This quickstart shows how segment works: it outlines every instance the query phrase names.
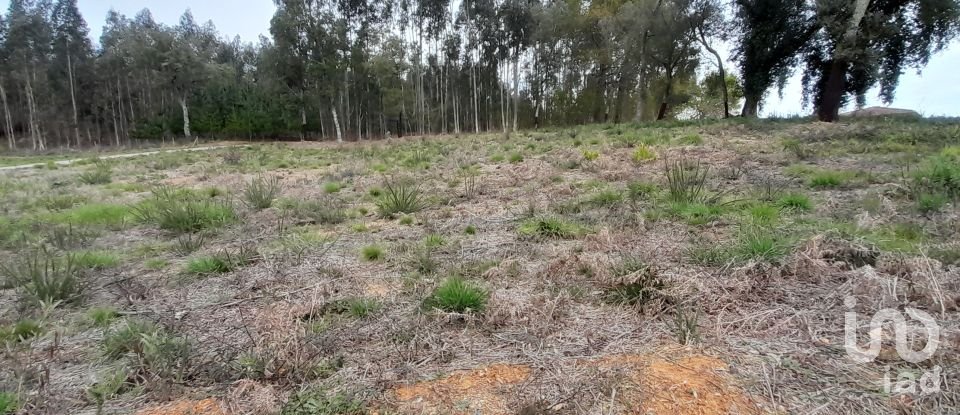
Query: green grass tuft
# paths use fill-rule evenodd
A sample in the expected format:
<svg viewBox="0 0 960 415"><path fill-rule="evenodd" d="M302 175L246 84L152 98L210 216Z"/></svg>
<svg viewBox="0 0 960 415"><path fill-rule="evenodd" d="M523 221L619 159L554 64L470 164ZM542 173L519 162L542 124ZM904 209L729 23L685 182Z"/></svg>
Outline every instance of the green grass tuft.
<svg viewBox="0 0 960 415"><path fill-rule="evenodd" d="M541 217L530 219L524 222L519 226L518 231L520 235L525 237L555 239L572 239L578 236L582 233L582 229L577 225L558 217Z"/></svg>
<svg viewBox="0 0 960 415"><path fill-rule="evenodd" d="M479 312L483 311L487 301L488 296L487 292L473 284L466 281L459 277L452 277L447 279L438 286L431 296L424 301L425 308L430 309L439 309L448 312L466 313L471 312Z"/></svg>
<svg viewBox="0 0 960 415"><path fill-rule="evenodd" d="M812 203L809 197L803 194L797 193L789 193L784 195L777 200L777 205L782 209L797 212L806 212L812 210Z"/></svg>
<svg viewBox="0 0 960 415"><path fill-rule="evenodd" d="M235 221L237 217L232 207L228 204L211 200L184 190L177 190L166 186L153 190L153 197L135 207L133 211L134 215L141 221L154 224L161 229L183 234L216 228Z"/></svg>
<svg viewBox="0 0 960 415"><path fill-rule="evenodd" d="M369 245L361 249L361 257L368 261L379 261L385 258L385 252L383 248L377 245Z"/></svg>

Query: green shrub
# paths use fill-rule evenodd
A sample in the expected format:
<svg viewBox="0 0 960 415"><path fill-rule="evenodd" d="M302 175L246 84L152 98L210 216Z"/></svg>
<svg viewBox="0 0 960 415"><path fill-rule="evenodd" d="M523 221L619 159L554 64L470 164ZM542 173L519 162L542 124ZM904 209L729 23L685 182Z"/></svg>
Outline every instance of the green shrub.
<svg viewBox="0 0 960 415"><path fill-rule="evenodd" d="M480 288L457 277L452 277L447 279L438 286L431 296L425 300L424 305L427 309L438 309L449 312L467 313L470 312L482 312L485 306L488 296L487 292Z"/></svg>
<svg viewBox="0 0 960 415"><path fill-rule="evenodd" d="M709 170L709 166L704 165L700 161L692 162L688 160L682 159L675 162L665 164L665 173L668 182L669 198L671 201L681 203L704 203L709 199L706 190L706 182Z"/></svg>
<svg viewBox="0 0 960 415"><path fill-rule="evenodd" d="M40 322L32 319L23 319L8 327L0 327L0 347L2 343L15 342L19 342L27 340L37 336L43 333L43 328Z"/></svg>
<svg viewBox="0 0 960 415"><path fill-rule="evenodd" d="M190 233L218 227L236 220L236 214L230 205L203 198L188 191L178 190L166 187L162 187L154 190L152 199L138 205L133 211L135 216L141 221L154 224L161 229L179 233Z"/></svg>
<svg viewBox="0 0 960 415"><path fill-rule="evenodd" d="M533 218L523 222L518 229L518 233L522 236L536 238L561 239L571 239L576 237L582 233L581 228L575 224L569 222L557 217L541 217L539 218Z"/></svg>
<svg viewBox="0 0 960 415"><path fill-rule="evenodd" d="M324 184L323 188L324 192L329 194L331 193L335 193L339 192L342 188L341 184L337 182L328 182Z"/></svg>
<svg viewBox="0 0 960 415"><path fill-rule="evenodd" d="M164 378L180 378L187 365L190 353L190 345L187 339L173 335L167 331L151 323L139 320L128 319L122 325L105 333L102 343L102 349L105 356L111 359L118 359L129 355L139 371L149 375Z"/></svg>
<svg viewBox="0 0 960 415"><path fill-rule="evenodd" d="M78 276L79 272L70 255L61 258L45 250L39 250L31 254L26 254L9 264L0 264L0 271L7 281L7 285L19 286L28 301L35 304L51 304L58 301L69 303L77 301L82 297L85 286Z"/></svg>
<svg viewBox="0 0 960 415"><path fill-rule="evenodd" d="M522 154L514 152L516 153L510 153L508 160L511 163L519 163L524 161L524 157Z"/></svg>
<svg viewBox="0 0 960 415"><path fill-rule="evenodd" d="M779 198L777 204L780 208L791 211L802 212L810 211L812 208L812 203L808 196L798 193L789 193Z"/></svg>
<svg viewBox="0 0 960 415"><path fill-rule="evenodd" d="M333 393L318 387L301 391L292 395L285 405L281 409L280 415L362 415L367 413L364 407L363 402L352 397L341 393Z"/></svg>
<svg viewBox="0 0 960 415"><path fill-rule="evenodd" d="M947 196L943 194L931 193L922 193L916 196L917 210L924 214L929 214L939 212L948 201Z"/></svg>
<svg viewBox="0 0 960 415"><path fill-rule="evenodd" d="M105 333L101 345L102 351L107 358L114 359L118 359L123 357L129 353L142 354L142 347L141 340L143 336L158 330L152 323L136 319L127 319L119 326Z"/></svg>
<svg viewBox="0 0 960 415"><path fill-rule="evenodd" d="M808 182L811 187L816 188L837 188L844 184L848 176L841 172L831 171L820 171L812 174L810 177Z"/></svg>
<svg viewBox="0 0 960 415"><path fill-rule="evenodd" d="M99 165L95 168L81 173L77 175L78 180L83 184L94 185L107 184L112 181L112 173L109 167L104 165Z"/></svg>
<svg viewBox="0 0 960 415"><path fill-rule="evenodd" d="M650 147L646 145L639 145L633 152L631 157L634 162L639 164L643 163L657 159L657 155L655 151Z"/></svg>
<svg viewBox="0 0 960 415"><path fill-rule="evenodd" d="M85 251L71 254L75 266L81 269L89 269L100 270L117 266L120 262L119 258L115 253L104 251Z"/></svg>
<svg viewBox="0 0 960 415"><path fill-rule="evenodd" d="M924 190L928 193L941 193L952 198L960 198L960 159L947 155L942 154L929 158L914 174L914 186Z"/></svg>
<svg viewBox="0 0 960 415"><path fill-rule="evenodd" d="M109 327L116 318L119 317L119 313L112 307L92 307L87 312L87 317L94 326L104 328Z"/></svg>
<svg viewBox="0 0 960 415"><path fill-rule="evenodd" d="M15 393L11 392L4 391L0 391L0 415L7 415L16 413L19 408L19 401L18 397Z"/></svg>
<svg viewBox="0 0 960 415"><path fill-rule="evenodd" d="M396 214L400 213L404 213L408 214L418 212L425 206L420 193L420 186L405 180L399 180L397 181L387 181L384 185L384 194L378 199L377 204L380 215L386 217L391 217Z"/></svg>
<svg viewBox="0 0 960 415"><path fill-rule="evenodd" d="M368 261L377 261L381 260L385 258L385 253L382 247L375 245L369 245L361 249L361 257Z"/></svg>
<svg viewBox="0 0 960 415"><path fill-rule="evenodd" d="M259 175L251 181L244 190L243 195L245 201L248 206L253 209L260 210L270 208L282 189L281 183L279 177L274 176L266 177Z"/></svg>

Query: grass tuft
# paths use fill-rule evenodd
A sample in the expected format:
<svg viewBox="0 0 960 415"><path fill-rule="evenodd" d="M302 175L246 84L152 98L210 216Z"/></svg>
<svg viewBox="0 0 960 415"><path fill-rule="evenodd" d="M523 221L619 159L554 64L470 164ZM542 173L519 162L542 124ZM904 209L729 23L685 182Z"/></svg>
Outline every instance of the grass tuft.
<svg viewBox="0 0 960 415"><path fill-rule="evenodd" d="M408 214L417 212L424 208L424 203L420 191L420 186L408 180L399 180L395 181L385 181L384 186L383 195L377 200L377 205L380 215L386 217L391 217L399 213L403 213Z"/></svg>
<svg viewBox="0 0 960 415"><path fill-rule="evenodd" d="M361 256L364 260L371 261L379 261L385 258L385 252L383 248L377 245L369 245L361 249Z"/></svg>
<svg viewBox="0 0 960 415"><path fill-rule="evenodd" d="M533 218L523 222L518 229L518 233L522 236L533 238L560 239L572 239L580 235L582 231L580 227L559 217L541 217L539 218Z"/></svg>
<svg viewBox="0 0 960 415"><path fill-rule="evenodd" d="M282 189L281 183L279 178L275 176L267 177L260 175L250 181L242 194L246 203L250 208L257 210L261 210L269 208L273 205L274 200L278 197Z"/></svg>
<svg viewBox="0 0 960 415"><path fill-rule="evenodd" d="M488 295L486 291L466 281L459 277L452 277L447 279L437 287L433 294L424 301L425 308L430 309L439 309L448 312L466 313L483 311L487 301Z"/></svg>
<svg viewBox="0 0 960 415"><path fill-rule="evenodd" d="M178 190L167 187L162 187L154 190L152 199L140 204L133 209L134 216L141 221L154 224L161 229L183 234L216 228L236 220L236 215L232 207L227 204L210 200L184 190Z"/></svg>

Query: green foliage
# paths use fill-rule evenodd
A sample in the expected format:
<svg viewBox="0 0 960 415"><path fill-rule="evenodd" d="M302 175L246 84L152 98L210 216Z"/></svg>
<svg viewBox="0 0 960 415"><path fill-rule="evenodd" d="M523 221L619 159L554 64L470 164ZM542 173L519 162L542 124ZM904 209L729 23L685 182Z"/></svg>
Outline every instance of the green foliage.
<svg viewBox="0 0 960 415"><path fill-rule="evenodd" d="M941 194L922 193L916 196L917 210L924 214L929 214L939 212L948 201L948 199L945 195Z"/></svg>
<svg viewBox="0 0 960 415"><path fill-rule="evenodd" d="M11 392L4 391L0 391L0 415L8 415L16 413L20 406L18 397L15 393Z"/></svg>
<svg viewBox="0 0 960 415"><path fill-rule="evenodd" d="M109 400L118 396L125 390L134 386L128 380L131 375L126 367L120 367L107 370L98 376L99 380L86 390L87 395L97 406L98 413L100 413L104 404Z"/></svg>
<svg viewBox="0 0 960 415"><path fill-rule="evenodd" d="M804 212L812 210L812 203L808 196L798 193L789 193L784 195L777 200L777 206L783 209L798 212Z"/></svg>
<svg viewBox="0 0 960 415"><path fill-rule="evenodd" d="M325 193L335 193L339 192L342 188L341 184L337 182L328 182L323 185L323 189Z"/></svg>
<svg viewBox="0 0 960 415"><path fill-rule="evenodd" d="M385 258L385 252L381 246L375 245L371 245L361 248L361 257L368 261L377 261L381 260Z"/></svg>
<svg viewBox="0 0 960 415"><path fill-rule="evenodd" d="M37 250L31 253L25 253L18 258L8 263L0 264L0 272L6 280L4 285L12 285L20 288L26 300L34 304L52 304L56 302L72 303L78 300L82 297L85 287L79 276L79 268L74 264L72 256L59 257L45 250Z"/></svg>
<svg viewBox="0 0 960 415"><path fill-rule="evenodd" d="M582 154L583 154L584 159L587 161L593 161L597 160L600 156L600 153L596 151L587 150L583 150Z"/></svg>
<svg viewBox="0 0 960 415"><path fill-rule="evenodd" d="M173 245L173 249L175 253L181 256L186 256L200 249L204 244L206 238L205 234L201 232L202 233L186 233L177 237Z"/></svg>
<svg viewBox="0 0 960 415"><path fill-rule="evenodd" d="M130 209L126 206L120 205L97 203L79 206L68 210L59 212L51 217L51 221L60 223L84 226L94 226L98 225L113 228L117 228L122 227L130 213Z"/></svg>
<svg viewBox="0 0 960 415"><path fill-rule="evenodd" d="M279 177L273 176L266 177L262 175L259 175L251 180L244 190L243 196L246 203L251 209L261 210L269 208L273 205L274 200L278 197L282 189L281 183Z"/></svg>
<svg viewBox="0 0 960 415"><path fill-rule="evenodd" d="M789 253L791 246L784 238L772 229L760 227L747 227L742 229L739 235L739 254L742 259L749 260L756 260L770 262L775 262Z"/></svg>
<svg viewBox="0 0 960 415"><path fill-rule="evenodd" d="M93 169L81 173L77 175L77 179L83 184L94 185L109 184L112 180L112 173L110 168L106 165L100 164Z"/></svg>
<svg viewBox="0 0 960 415"><path fill-rule="evenodd" d="M638 258L627 258L617 265L612 271L613 275L623 282L607 289L605 297L608 302L616 304L626 304L636 306L643 306L655 299L663 298L661 294L666 285L658 275L656 270Z"/></svg>
<svg viewBox="0 0 960 415"><path fill-rule="evenodd" d="M465 228L464 232L465 234L470 235L475 235L477 231L475 226L473 225L469 225Z"/></svg>
<svg viewBox="0 0 960 415"><path fill-rule="evenodd" d="M442 235L438 234L430 234L425 237L424 241L424 245L428 248L437 248L442 246L446 244L446 239Z"/></svg>
<svg viewBox="0 0 960 415"><path fill-rule="evenodd" d="M363 402L353 397L340 393L336 393L330 392L322 388L317 387L306 389L292 395L291 397L281 410L280 415L362 415L366 413Z"/></svg>
<svg viewBox="0 0 960 415"><path fill-rule="evenodd" d="M687 250L686 255L693 263L705 266L721 266L725 265L734 259L734 253L728 247L719 246L715 244L709 245L697 245Z"/></svg>
<svg viewBox="0 0 960 415"><path fill-rule="evenodd" d="M18 321L11 326L7 327L0 327L0 347L3 343L14 342L19 342L31 339L43 333L43 325L38 321L30 319L24 319Z"/></svg>
<svg viewBox="0 0 960 415"><path fill-rule="evenodd" d="M399 223L402 225L412 225L414 222L414 217L409 215L405 215L400 218Z"/></svg>
<svg viewBox="0 0 960 415"><path fill-rule="evenodd" d="M119 317L119 313L112 307L92 307L87 312L87 317L94 326L104 328L109 327L116 318Z"/></svg>
<svg viewBox="0 0 960 415"><path fill-rule="evenodd" d="M833 171L820 171L811 175L808 181L809 185L814 188L838 188L846 181L847 176L842 173Z"/></svg>
<svg viewBox="0 0 960 415"><path fill-rule="evenodd" d="M677 138L676 142L681 145L699 145L703 144L703 140L701 136L695 133L686 134Z"/></svg>
<svg viewBox="0 0 960 415"><path fill-rule="evenodd" d="M952 198L960 198L960 159L947 155L941 154L929 158L914 172L914 186L927 193L939 193Z"/></svg>
<svg viewBox="0 0 960 415"><path fill-rule="evenodd" d="M377 204L380 215L386 217L391 217L399 213L404 213L408 214L420 211L424 206L424 202L421 195L419 186L408 180L398 180L384 182L384 194L378 199Z"/></svg>
<svg viewBox="0 0 960 415"><path fill-rule="evenodd" d="M314 224L339 224L346 220L346 211L341 201L332 197L323 197L325 198L307 200L295 203L292 208L294 216L305 219Z"/></svg>
<svg viewBox="0 0 960 415"><path fill-rule="evenodd" d="M779 217L779 210L777 207L766 204L759 204L749 208L748 212L753 222L759 224L768 225L776 222Z"/></svg>
<svg viewBox="0 0 960 415"><path fill-rule="evenodd" d="M379 311L383 307L376 299L366 298L352 298L347 300L346 301L346 307L350 315L359 319L365 318Z"/></svg>
<svg viewBox="0 0 960 415"><path fill-rule="evenodd" d="M691 310L683 306L677 308L674 318L674 332L677 338L678 343L682 345L688 345L699 341L699 310Z"/></svg>
<svg viewBox="0 0 960 415"><path fill-rule="evenodd" d="M188 363L191 351L191 347L186 338L176 336L166 330L146 321L131 319L126 319L124 323L105 333L102 341L101 348L105 356L110 359L118 359L128 356L132 358L131 363L135 365L138 370L146 374L163 378L180 378Z"/></svg>
<svg viewBox="0 0 960 415"><path fill-rule="evenodd" d="M624 198L622 193L616 190L603 190L592 195L587 201L588 204L597 207L608 207L617 205L623 202Z"/></svg>
<svg viewBox="0 0 960 415"><path fill-rule="evenodd" d="M669 195L669 199L674 202L691 204L692 203L706 203L709 197L706 191L706 182L708 175L709 167L703 164L699 161L693 162L684 159L674 162L665 164L665 174L667 178Z"/></svg>
<svg viewBox="0 0 960 415"><path fill-rule="evenodd" d="M255 262L259 256L255 249L242 245L235 251L223 250L212 256L204 256L191 259L188 263L186 269L188 273L200 276L216 274L226 273Z"/></svg>
<svg viewBox="0 0 960 415"><path fill-rule="evenodd" d="M631 157L634 162L640 164L657 159L657 155L655 151L650 147L646 145L639 145L633 152Z"/></svg>
<svg viewBox="0 0 960 415"><path fill-rule="evenodd" d="M151 223L162 229L182 234L216 228L236 220L236 214L230 205L196 195L191 192L165 187L154 189L152 198L134 208L133 213L140 221Z"/></svg>
<svg viewBox="0 0 960 415"><path fill-rule="evenodd" d="M525 221L518 227L518 232L521 236L531 238L562 239L572 239L578 236L582 233L582 229L577 225L558 217L541 217L537 218L532 218Z"/></svg>
<svg viewBox="0 0 960 415"><path fill-rule="evenodd" d="M441 283L430 296L424 302L425 309L439 309L448 312L466 313L473 312L482 312L486 304L488 296L487 292L481 288L458 277L450 277Z"/></svg>
<svg viewBox="0 0 960 415"><path fill-rule="evenodd" d="M509 155L508 161L511 163L519 163L524 161L524 156L520 153L518 153L514 152Z"/></svg>
<svg viewBox="0 0 960 415"><path fill-rule="evenodd" d="M84 269L89 269L100 270L117 266L120 262L120 258L114 253L106 251L84 251L70 254L74 264L77 268Z"/></svg>

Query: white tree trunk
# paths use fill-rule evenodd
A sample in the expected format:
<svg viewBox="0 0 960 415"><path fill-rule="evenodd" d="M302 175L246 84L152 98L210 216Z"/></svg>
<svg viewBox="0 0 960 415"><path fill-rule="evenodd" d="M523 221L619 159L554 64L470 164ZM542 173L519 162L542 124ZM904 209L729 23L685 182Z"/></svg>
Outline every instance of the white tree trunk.
<svg viewBox="0 0 960 415"><path fill-rule="evenodd" d="M79 148L81 145L81 140L76 99L74 74L73 71L72 58L68 52L67 60L68 66L68 74L71 98L73 117L72 116L74 135L76 140L76 144Z"/></svg>
<svg viewBox="0 0 960 415"><path fill-rule="evenodd" d="M190 129L189 110L186 98L185 96L181 96L179 101L182 109L183 119L183 131L186 138L189 139L192 137Z"/></svg>
<svg viewBox="0 0 960 415"><path fill-rule="evenodd" d="M6 92L3 85L4 81L0 76L0 96L2 99L5 121L5 131L8 141L8 148L12 150L16 148L16 139L13 128L12 116L11 116L8 103Z"/></svg>
<svg viewBox="0 0 960 415"><path fill-rule="evenodd" d="M331 110L333 118L333 120L336 132L337 140L338 143L342 142L342 133L338 118L337 112L335 106L331 106Z"/></svg>

